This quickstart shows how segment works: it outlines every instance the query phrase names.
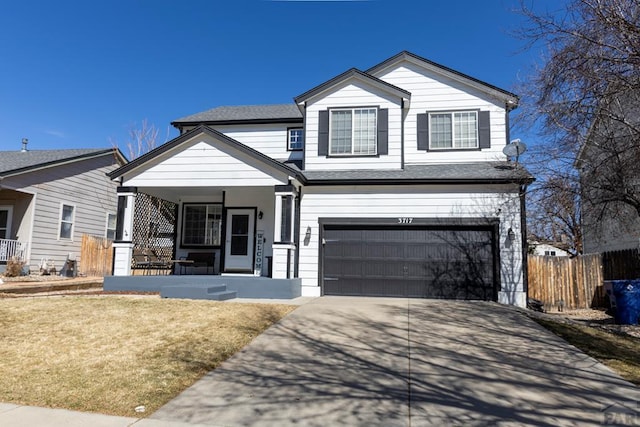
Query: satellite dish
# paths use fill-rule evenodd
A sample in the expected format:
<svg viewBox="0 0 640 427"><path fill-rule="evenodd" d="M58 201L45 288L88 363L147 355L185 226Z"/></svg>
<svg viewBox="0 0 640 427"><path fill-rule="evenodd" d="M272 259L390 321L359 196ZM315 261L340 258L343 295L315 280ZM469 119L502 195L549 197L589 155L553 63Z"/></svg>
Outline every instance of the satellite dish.
<svg viewBox="0 0 640 427"><path fill-rule="evenodd" d="M526 151L526 145L519 139L515 139L505 146L502 151L508 157L516 157L516 164L518 163L519 157L522 154Z"/></svg>

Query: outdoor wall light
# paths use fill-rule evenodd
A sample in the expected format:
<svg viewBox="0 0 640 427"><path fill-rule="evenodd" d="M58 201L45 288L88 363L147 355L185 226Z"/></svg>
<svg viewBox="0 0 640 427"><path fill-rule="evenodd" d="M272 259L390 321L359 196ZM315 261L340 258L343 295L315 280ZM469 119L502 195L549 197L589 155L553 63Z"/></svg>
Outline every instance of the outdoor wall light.
<svg viewBox="0 0 640 427"><path fill-rule="evenodd" d="M304 245L307 246L309 245L311 237L311 228L312 227L308 226L307 227L304 238Z"/></svg>
<svg viewBox="0 0 640 427"><path fill-rule="evenodd" d="M261 211L259 211L258 215L258 219L260 219L260 221L263 217L263 212Z"/></svg>
<svg viewBox="0 0 640 427"><path fill-rule="evenodd" d="M515 233L512 228L509 228L508 233L508 237L509 241L513 242L515 239Z"/></svg>

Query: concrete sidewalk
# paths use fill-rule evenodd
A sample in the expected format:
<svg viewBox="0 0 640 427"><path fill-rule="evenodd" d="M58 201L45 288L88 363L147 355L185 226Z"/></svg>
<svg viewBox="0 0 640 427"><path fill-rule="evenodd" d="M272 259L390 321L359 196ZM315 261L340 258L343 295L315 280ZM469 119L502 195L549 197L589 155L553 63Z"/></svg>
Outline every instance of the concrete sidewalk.
<svg viewBox="0 0 640 427"><path fill-rule="evenodd" d="M91 413L87 413L58 409L43 408L0 403L0 426L23 427L125 427L133 426L138 427L200 427L196 424L186 423L178 421L155 420L113 416Z"/></svg>
<svg viewBox="0 0 640 427"><path fill-rule="evenodd" d="M324 426L343 425L352 426L533 425L538 426L591 425L640 419L635 411L640 398L639 390L599 363L545 330L516 309L491 303L396 299L323 297L303 305L222 365L152 415L150 419L179 421L219 426Z"/></svg>

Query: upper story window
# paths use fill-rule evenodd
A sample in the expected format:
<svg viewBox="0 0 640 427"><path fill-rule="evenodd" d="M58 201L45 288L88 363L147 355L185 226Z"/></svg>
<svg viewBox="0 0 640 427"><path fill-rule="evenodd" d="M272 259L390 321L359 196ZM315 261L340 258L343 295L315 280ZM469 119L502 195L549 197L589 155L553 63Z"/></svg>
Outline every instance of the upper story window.
<svg viewBox="0 0 640 427"><path fill-rule="evenodd" d="M221 242L222 216L222 204L183 204L182 231L182 246L219 246Z"/></svg>
<svg viewBox="0 0 640 427"><path fill-rule="evenodd" d="M287 150L292 151L302 150L304 145L304 135L303 128L292 128L288 130L288 143Z"/></svg>
<svg viewBox="0 0 640 427"><path fill-rule="evenodd" d="M438 112L429 114L430 144L430 149L460 149L479 148L478 127L478 116L476 111L463 111L461 112Z"/></svg>
<svg viewBox="0 0 640 427"><path fill-rule="evenodd" d="M377 155L377 108L353 108L351 109L334 109L330 110L330 128L329 132L330 136L329 151L330 155Z"/></svg>
<svg viewBox="0 0 640 427"><path fill-rule="evenodd" d="M302 150L304 146L304 130L301 128L291 128L287 133L288 135L287 150L292 151Z"/></svg>
<svg viewBox="0 0 640 427"><path fill-rule="evenodd" d="M75 213L75 206L66 204L61 204L60 213L60 220L59 239L72 239L73 233Z"/></svg>

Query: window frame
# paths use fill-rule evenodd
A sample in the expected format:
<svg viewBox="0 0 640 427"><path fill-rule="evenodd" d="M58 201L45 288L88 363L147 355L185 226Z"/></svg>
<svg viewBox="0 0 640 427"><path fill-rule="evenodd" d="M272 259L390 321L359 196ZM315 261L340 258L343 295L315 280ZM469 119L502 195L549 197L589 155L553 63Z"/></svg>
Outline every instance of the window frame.
<svg viewBox="0 0 640 427"><path fill-rule="evenodd" d="M105 234L105 238L112 240L116 240L117 226L117 214L115 213L108 212L106 213ZM112 228L109 227L109 221L110 217L113 217L114 221L114 227ZM112 233L112 237L110 237L110 230Z"/></svg>
<svg viewBox="0 0 640 427"><path fill-rule="evenodd" d="M481 149L480 144L480 109L472 109L470 110L456 110L434 111L427 111L428 129L428 151L462 151L469 150L473 151ZM455 128L455 115L462 113L473 113L475 116L475 146L463 147L455 146L456 139ZM445 114L449 114L451 118L451 146L445 147L435 147L432 145L434 140L433 134L434 128L432 121L432 115L443 115Z"/></svg>
<svg viewBox="0 0 640 427"><path fill-rule="evenodd" d="M302 127L289 127L291 128L287 128L287 151L303 151L304 149L304 128ZM298 131L298 129L301 133L300 137L301 139L300 144L301 144L300 148L292 148L291 145L291 132L294 131Z"/></svg>
<svg viewBox="0 0 640 427"><path fill-rule="evenodd" d="M359 106L355 107L337 107L328 109L329 120L328 133L328 142L327 153L328 157L374 157L378 156L378 132L379 106ZM357 110L373 110L375 113L375 127L373 131L374 139L374 144L373 144L375 151L372 153L358 153L354 152L354 138L356 130L354 124L355 116L354 112ZM333 121L332 119L334 111L351 111L351 124L350 153L332 153L333 143Z"/></svg>
<svg viewBox="0 0 640 427"><path fill-rule="evenodd" d="M190 202L182 204L182 209L180 221L181 225L180 240L180 248L203 248L201 249L209 248L221 248L223 237L222 235L223 231L223 227L224 207L222 202ZM187 216L186 214L187 208L194 206L215 206L219 207L218 234L219 242L216 244L185 243L186 229L185 221ZM206 236L206 217L205 219L205 238ZM210 213L206 210L205 216Z"/></svg>
<svg viewBox="0 0 640 427"><path fill-rule="evenodd" d="M56 240L74 241L73 237L75 229L75 222L76 210L77 208L75 204L66 202L60 202L59 214L58 229L58 239ZM63 222L72 224L69 233L69 237L62 236L62 228ZM72 207L71 217L71 221L63 220L64 207Z"/></svg>

